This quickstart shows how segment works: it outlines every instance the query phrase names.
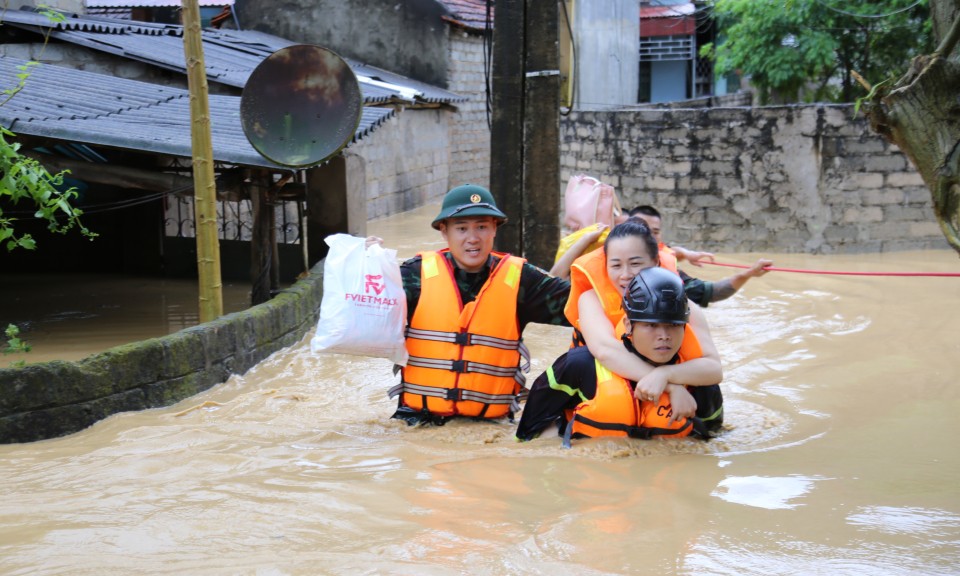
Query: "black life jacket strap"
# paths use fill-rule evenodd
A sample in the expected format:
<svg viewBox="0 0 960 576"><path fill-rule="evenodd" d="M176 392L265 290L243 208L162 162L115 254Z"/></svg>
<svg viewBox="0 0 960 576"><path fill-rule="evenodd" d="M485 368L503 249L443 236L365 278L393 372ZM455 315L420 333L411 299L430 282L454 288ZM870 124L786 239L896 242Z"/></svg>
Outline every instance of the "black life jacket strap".
<svg viewBox="0 0 960 576"><path fill-rule="evenodd" d="M623 431L629 438L648 440L658 436L669 436L678 434L692 427L690 435L707 441L714 437L709 431L703 420L697 417L687 418L682 428L659 428L639 426L632 426L616 423L600 422L576 413L573 418L567 423L562 442L563 448L572 448L573 424L577 421L597 429Z"/></svg>

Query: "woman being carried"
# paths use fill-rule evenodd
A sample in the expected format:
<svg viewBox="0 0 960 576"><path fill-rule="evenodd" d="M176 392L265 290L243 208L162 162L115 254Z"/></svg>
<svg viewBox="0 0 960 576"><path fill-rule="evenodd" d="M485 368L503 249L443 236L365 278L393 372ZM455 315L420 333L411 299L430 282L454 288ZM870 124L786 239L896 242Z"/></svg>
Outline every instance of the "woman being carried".
<svg viewBox="0 0 960 576"><path fill-rule="evenodd" d="M586 345L592 358L611 373L620 375L635 383L636 399L664 406L659 412L666 416L665 426L682 426L685 418L697 416L712 430L717 430L722 422L722 397L718 384L723 379L719 355L714 345L702 310L695 306L690 307L690 322L686 327L679 354L686 361L669 363L649 362L619 338L624 332L624 312L621 303L626 288L640 271L658 265L658 250L656 241L643 221L631 220L613 227L602 249L591 252L576 260L571 270L571 294L565 310L566 317L574 327L574 347ZM552 422L565 423L564 410L582 400L576 387L564 386L564 377L549 369L533 384L516 436L522 440L533 439ZM554 364L565 362L566 353Z"/></svg>

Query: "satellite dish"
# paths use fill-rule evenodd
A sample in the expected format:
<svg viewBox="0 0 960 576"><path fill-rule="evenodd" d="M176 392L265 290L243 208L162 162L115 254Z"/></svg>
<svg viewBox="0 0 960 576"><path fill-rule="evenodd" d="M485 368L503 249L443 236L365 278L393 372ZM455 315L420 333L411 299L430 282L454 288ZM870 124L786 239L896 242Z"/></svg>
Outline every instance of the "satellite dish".
<svg viewBox="0 0 960 576"><path fill-rule="evenodd" d="M240 107L242 128L249 142L260 154L274 163L294 167L305 167L317 164L335 155L353 138L362 113L362 96L356 76L341 57L328 49L312 45L295 45L278 50L260 63L253 71L242 92Z"/></svg>

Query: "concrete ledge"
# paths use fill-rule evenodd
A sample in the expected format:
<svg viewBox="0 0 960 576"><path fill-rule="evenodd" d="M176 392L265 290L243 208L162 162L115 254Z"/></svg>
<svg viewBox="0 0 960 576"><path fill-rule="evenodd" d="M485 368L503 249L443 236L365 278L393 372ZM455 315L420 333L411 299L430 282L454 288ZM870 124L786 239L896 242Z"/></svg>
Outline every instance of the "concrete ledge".
<svg viewBox="0 0 960 576"><path fill-rule="evenodd" d="M302 279L267 302L166 336L119 346L76 362L54 361L14 368L0 368L0 443L28 442L62 436L79 431L108 416L120 412L168 406L225 381L233 374L242 374L278 350L296 344L317 322L322 295L322 260Z"/></svg>

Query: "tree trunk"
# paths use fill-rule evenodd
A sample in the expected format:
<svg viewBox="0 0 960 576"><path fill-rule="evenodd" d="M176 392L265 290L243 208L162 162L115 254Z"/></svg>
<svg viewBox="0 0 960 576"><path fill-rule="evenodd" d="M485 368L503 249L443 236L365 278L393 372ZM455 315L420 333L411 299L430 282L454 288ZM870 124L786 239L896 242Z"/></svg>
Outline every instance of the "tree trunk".
<svg viewBox="0 0 960 576"><path fill-rule="evenodd" d="M957 42L960 37L960 0L932 0L931 11L939 47L933 54L917 57L913 62L909 71L890 89L875 89L869 101L866 112L875 131L899 147L913 163L931 192L935 216L949 244L960 254L960 97L960 58L956 53Z"/></svg>

